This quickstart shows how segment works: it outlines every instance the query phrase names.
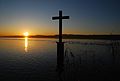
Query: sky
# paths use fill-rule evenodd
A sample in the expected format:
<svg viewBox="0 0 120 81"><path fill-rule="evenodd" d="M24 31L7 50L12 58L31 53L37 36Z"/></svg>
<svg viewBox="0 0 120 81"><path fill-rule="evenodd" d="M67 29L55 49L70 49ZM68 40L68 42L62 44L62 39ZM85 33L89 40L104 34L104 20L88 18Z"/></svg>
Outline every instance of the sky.
<svg viewBox="0 0 120 81"><path fill-rule="evenodd" d="M63 11L63 15L68 16L70 16L70 19L64 20L63 21L63 33L66 34L88 34L86 35L95 34L120 34L120 1L118 0L0 0L0 35L22 35L24 32L28 32L32 35L51 35L58 34L58 21L56 20L53 21L52 18L54 16L58 16L58 11L61 10Z"/></svg>

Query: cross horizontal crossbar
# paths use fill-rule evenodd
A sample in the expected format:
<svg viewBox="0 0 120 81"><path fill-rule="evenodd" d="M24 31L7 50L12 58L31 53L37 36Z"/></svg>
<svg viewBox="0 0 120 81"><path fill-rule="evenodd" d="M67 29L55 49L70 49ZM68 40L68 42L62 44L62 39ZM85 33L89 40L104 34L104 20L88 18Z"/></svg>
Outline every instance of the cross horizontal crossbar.
<svg viewBox="0 0 120 81"><path fill-rule="evenodd" d="M52 20L64 19L69 19L69 16L61 16L63 17L55 16L57 17L52 17Z"/></svg>

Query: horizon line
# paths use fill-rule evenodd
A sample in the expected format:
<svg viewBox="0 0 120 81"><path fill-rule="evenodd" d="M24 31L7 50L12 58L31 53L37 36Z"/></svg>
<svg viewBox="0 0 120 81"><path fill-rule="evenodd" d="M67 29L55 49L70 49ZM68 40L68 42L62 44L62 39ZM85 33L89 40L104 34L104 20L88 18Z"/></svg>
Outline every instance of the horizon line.
<svg viewBox="0 0 120 81"><path fill-rule="evenodd" d="M120 35L120 34L61 34L64 35ZM58 36L60 34L56 34L52 35L53 34L47 35L39 34L33 35L35 34L31 35L30 35L27 37L32 36ZM23 35L0 35L1 36L25 36Z"/></svg>

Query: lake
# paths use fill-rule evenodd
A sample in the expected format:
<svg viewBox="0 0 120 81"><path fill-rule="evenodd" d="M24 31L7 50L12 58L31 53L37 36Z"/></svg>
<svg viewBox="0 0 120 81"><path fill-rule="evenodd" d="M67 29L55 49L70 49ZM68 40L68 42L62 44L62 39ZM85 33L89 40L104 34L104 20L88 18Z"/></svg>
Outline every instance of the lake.
<svg viewBox="0 0 120 81"><path fill-rule="evenodd" d="M120 81L119 74L116 73L120 73L120 41L118 40L101 40L75 39L64 39L65 44L64 59L64 65L62 69L61 70L57 69L57 48L56 43L57 39L39 38L29 38L25 37L27 38L0 38L0 81L107 81Z"/></svg>

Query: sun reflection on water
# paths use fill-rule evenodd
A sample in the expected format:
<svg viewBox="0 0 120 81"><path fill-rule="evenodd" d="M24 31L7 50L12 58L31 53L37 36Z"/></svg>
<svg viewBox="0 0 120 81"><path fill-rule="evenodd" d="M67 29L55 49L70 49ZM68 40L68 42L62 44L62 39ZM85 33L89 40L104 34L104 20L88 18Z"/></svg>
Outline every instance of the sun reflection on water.
<svg viewBox="0 0 120 81"><path fill-rule="evenodd" d="M25 52L28 52L28 37L25 37L25 50L24 48Z"/></svg>

